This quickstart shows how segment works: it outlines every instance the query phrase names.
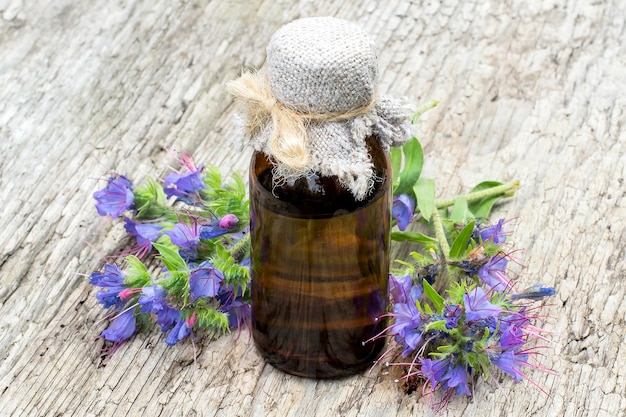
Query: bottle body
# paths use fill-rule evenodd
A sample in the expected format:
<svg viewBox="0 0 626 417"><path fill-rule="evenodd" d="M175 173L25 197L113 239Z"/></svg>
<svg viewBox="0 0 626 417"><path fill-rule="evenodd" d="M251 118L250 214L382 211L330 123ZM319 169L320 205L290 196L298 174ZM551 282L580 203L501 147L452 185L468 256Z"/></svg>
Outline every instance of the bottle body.
<svg viewBox="0 0 626 417"><path fill-rule="evenodd" d="M372 193L363 201L356 201L350 192L341 187L336 178L313 175L299 180L292 185L274 186L272 178L272 164L263 153L256 153L252 158L250 173L252 310L253 335L255 343L265 360L285 372L306 377L323 378L336 378L358 373L372 365L382 351L384 339L369 340L385 329L386 323L381 316L386 312L388 295L389 245L391 197L391 171L389 158L374 138L367 141L376 172Z"/></svg>

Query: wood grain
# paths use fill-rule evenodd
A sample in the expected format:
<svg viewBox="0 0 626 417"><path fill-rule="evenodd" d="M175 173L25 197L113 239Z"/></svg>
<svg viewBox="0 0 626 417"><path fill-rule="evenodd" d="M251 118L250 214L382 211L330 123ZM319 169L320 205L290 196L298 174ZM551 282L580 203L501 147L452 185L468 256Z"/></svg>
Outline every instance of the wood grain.
<svg viewBox="0 0 626 417"><path fill-rule="evenodd" d="M441 416L626 416L626 317L625 288L626 257L625 158L626 59L625 4L620 0L438 1L271 1L165 0L139 1L1 0L0 5L0 199L2 203L0 253L0 416L110 416L114 415L185 416L395 416L434 415L416 393L406 396L385 369L339 381L312 381L284 375L262 362L245 331L216 340L196 339L197 363L191 343L168 348L158 332L139 336L119 350L106 367L98 367L100 341L94 339L107 324L85 276L127 244L121 225L98 219L91 196L113 169L136 181L163 174L175 161L172 153L187 149L201 162L218 164L224 172L246 172L251 151L230 145L235 136L232 101L223 86L247 67L261 67L268 38L283 24L302 16L331 15L356 21L375 37L380 53L381 90L419 104L437 98L441 105L425 115L418 129L427 157L423 175L436 179L439 198L465 192L481 180L522 181L517 197L497 207L496 215L509 217L521 264L520 286L540 281L556 287L558 293L547 307L546 328L553 332L554 343L542 363L559 372L556 376L530 371L526 374L551 395L547 396L529 384L515 384L499 376L479 383L473 400L454 399Z"/></svg>

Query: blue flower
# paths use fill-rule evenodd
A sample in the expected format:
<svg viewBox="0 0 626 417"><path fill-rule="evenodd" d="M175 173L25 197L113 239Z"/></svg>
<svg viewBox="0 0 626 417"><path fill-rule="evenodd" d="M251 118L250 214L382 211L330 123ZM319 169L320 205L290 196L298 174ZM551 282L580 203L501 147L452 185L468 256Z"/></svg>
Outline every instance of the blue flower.
<svg viewBox="0 0 626 417"><path fill-rule="evenodd" d="M506 271L508 260L504 257L499 255L495 255L478 271L478 275L482 281L494 290L501 292L513 286L506 275Z"/></svg>
<svg viewBox="0 0 626 417"><path fill-rule="evenodd" d="M201 239L206 240L218 237L226 234L230 231L219 226L219 222L211 222L210 224L206 224L201 226L200 237Z"/></svg>
<svg viewBox="0 0 626 417"><path fill-rule="evenodd" d="M506 233L501 229L504 223L504 219L500 219L495 225L491 226L481 229L478 233L480 237L482 242L484 242L489 240L496 244L500 244L506 242Z"/></svg>
<svg viewBox="0 0 626 417"><path fill-rule="evenodd" d="M193 334L186 320L180 314L173 328L168 335L165 340L166 343L171 346L191 335L193 339Z"/></svg>
<svg viewBox="0 0 626 417"><path fill-rule="evenodd" d="M516 352L513 350L506 350L492 358L492 362L499 368L513 377L515 382L518 382L524 377L520 369L523 366L528 366L528 355L526 354Z"/></svg>
<svg viewBox="0 0 626 417"><path fill-rule="evenodd" d="M444 310L444 317L446 321L446 328L451 329L457 327L458 321L462 315L462 308L460 305L450 304L446 304Z"/></svg>
<svg viewBox="0 0 626 417"><path fill-rule="evenodd" d="M393 197L392 210L392 217L396 220L398 227L403 232L408 226L412 220L415 208L415 202L413 198L406 194L402 194Z"/></svg>
<svg viewBox="0 0 626 417"><path fill-rule="evenodd" d="M421 325L422 321L420 313L414 301L408 300L408 303L394 303L392 316L394 317L394 323L391 327L391 333L395 336L395 340L402 343L404 348L402 354L405 357L415 350L422 341L423 330Z"/></svg>
<svg viewBox="0 0 626 417"><path fill-rule="evenodd" d="M390 295L394 303L407 303L410 299L414 303L421 298L423 291L423 287L421 284L415 285L410 274L406 274L406 275L398 277L390 275L389 279L390 285Z"/></svg>
<svg viewBox="0 0 626 417"><path fill-rule="evenodd" d="M475 321L492 318L496 318L502 310L502 307L490 303L487 295L481 287L476 287L472 290L463 296L464 306L466 316L466 320Z"/></svg>
<svg viewBox="0 0 626 417"><path fill-rule="evenodd" d="M457 395L465 394L471 395L467 381L467 372L464 366L460 364L454 364L454 357L449 356L445 358L433 360L429 359L420 359L422 373L429 381L433 389L438 386L445 390L451 389L455 389Z"/></svg>
<svg viewBox="0 0 626 417"><path fill-rule="evenodd" d="M239 299L235 299L226 306L222 307L222 311L228 314L228 320L230 328L240 328L245 323L249 323L251 319L251 307L250 303L243 301Z"/></svg>
<svg viewBox="0 0 626 417"><path fill-rule="evenodd" d="M499 340L500 346L504 349L508 349L518 347L523 345L527 342L522 329L514 324L509 323L505 321L501 321L500 326L500 333Z"/></svg>
<svg viewBox="0 0 626 417"><path fill-rule="evenodd" d="M133 309L133 307L117 316L108 328L101 333L101 337L113 342L122 343L134 335L136 331L136 322Z"/></svg>
<svg viewBox="0 0 626 417"><path fill-rule="evenodd" d="M124 212L132 208L134 200L134 195L132 190L133 186L131 181L122 175L115 177L110 177L105 188L94 193L93 196L97 201L96 207L97 211L100 216L109 216L113 218L117 218Z"/></svg>
<svg viewBox="0 0 626 417"><path fill-rule="evenodd" d="M96 293L96 297L101 304L106 308L113 306L119 309L124 305L124 301L119 296L120 292L125 289L124 282L124 275L122 270L117 266L113 264L105 264L104 268L104 272L95 271L90 276L90 284L104 288Z"/></svg>
<svg viewBox="0 0 626 417"><path fill-rule="evenodd" d="M241 328L242 325L250 322L251 318L251 306L249 302L244 299L242 295L244 291L240 286L235 294L234 285L222 285L216 297L220 304L219 310L222 312L227 313L228 317L229 327L234 328ZM243 265L250 262L248 257L239 264ZM249 291L250 282L247 283L247 291Z"/></svg>
<svg viewBox="0 0 626 417"><path fill-rule="evenodd" d="M519 293L514 293L510 295L511 300L527 299L536 301L551 296L555 295L556 291L553 287L543 287L541 283L537 283L532 286Z"/></svg>
<svg viewBox="0 0 626 417"><path fill-rule="evenodd" d="M199 297L212 297L217 296L221 282L225 279L222 272L215 268L213 264L209 261L204 261L197 267L191 270L190 279L190 292L194 301Z"/></svg>
<svg viewBox="0 0 626 417"><path fill-rule="evenodd" d="M168 199L169 198L175 196L179 200L189 204L192 204L201 190L206 189L206 186L203 181L202 176L203 165L196 167L188 158L186 166L187 170L188 171L181 174L177 173L171 173L166 177L164 182L165 184L164 191Z"/></svg>
<svg viewBox="0 0 626 417"><path fill-rule="evenodd" d="M177 223L173 228L165 233L170 237L173 244L179 247L179 254L187 261L195 259L197 256L198 245L199 243L201 226L197 222L193 221L191 225L183 222Z"/></svg>
<svg viewBox="0 0 626 417"><path fill-rule="evenodd" d="M467 381L467 372L464 366L460 364L452 367L448 367L448 370L444 377L443 384L443 389L450 389L454 388L457 395L465 394L466 395L471 395Z"/></svg>
<svg viewBox="0 0 626 417"><path fill-rule="evenodd" d="M152 243L156 241L162 234L163 227L155 224L144 224L136 222L128 218L124 218L125 225L124 226L128 233L136 238L138 245L140 256L149 253L152 249Z"/></svg>
<svg viewBox="0 0 626 417"><path fill-rule="evenodd" d="M420 358L421 370L422 374L428 379L430 383L433 388L437 386L440 382L446 370L447 361L441 360L434 360L426 358Z"/></svg>
<svg viewBox="0 0 626 417"><path fill-rule="evenodd" d="M155 314L157 318L157 323L161 328L162 332L168 331L178 319L180 315L180 311L177 309L170 306L166 299L167 292L159 285L150 286L142 288L142 296L139 297L138 302L140 305L140 313L149 314Z"/></svg>

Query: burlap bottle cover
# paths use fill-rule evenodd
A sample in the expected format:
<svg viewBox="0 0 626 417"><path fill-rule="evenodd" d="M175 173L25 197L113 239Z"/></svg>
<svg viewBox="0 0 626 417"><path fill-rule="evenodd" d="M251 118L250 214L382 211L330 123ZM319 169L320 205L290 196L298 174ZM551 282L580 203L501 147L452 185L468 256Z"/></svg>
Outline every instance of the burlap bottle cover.
<svg viewBox="0 0 626 417"><path fill-rule="evenodd" d="M243 141L272 157L276 163L273 172L275 181L290 183L313 172L326 176L336 176L342 185L351 191L357 200L365 199L374 183L373 167L365 142L366 138L373 135L378 138L385 149L404 143L411 137L409 113L398 100L377 94L378 67L374 43L361 27L350 22L330 17L315 17L295 20L279 29L272 37L267 48L267 58L264 72L247 73L227 86L239 105Z"/></svg>

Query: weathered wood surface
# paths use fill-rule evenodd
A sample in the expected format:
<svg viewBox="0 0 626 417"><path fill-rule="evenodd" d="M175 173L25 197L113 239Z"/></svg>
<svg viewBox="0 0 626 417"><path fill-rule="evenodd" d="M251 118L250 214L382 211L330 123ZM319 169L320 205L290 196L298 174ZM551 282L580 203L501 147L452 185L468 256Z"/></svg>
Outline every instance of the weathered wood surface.
<svg viewBox="0 0 626 417"><path fill-rule="evenodd" d="M614 416L626 414L625 194L626 6L622 0L438 1L233 1L211 0L47 1L1 0L0 9L0 231L0 414L20 416L101 415L407 416L433 414L415 394L407 396L381 371L340 381L319 382L287 376L262 363L246 333L213 341L199 340L196 370L190 343L168 348L157 332L138 337L120 349L106 367L97 368L99 341L93 341L106 324L85 277L125 243L121 226L97 218L91 196L111 168L137 181L148 175L159 175L175 160L165 149L191 151L198 161L217 164L226 171L246 172L249 152L231 148L233 105L223 86L246 66L262 66L265 46L271 34L284 23L301 16L332 15L359 22L375 37L380 48L381 90L417 103L439 98L441 106L424 116L419 132L427 155L424 175L437 179L439 197L461 193L483 179L522 181L516 198L498 207L496 215L515 217L514 236L526 268L520 277L522 285L541 281L558 289L548 309L547 329L554 331L554 345L542 362L560 373L554 376L536 372L528 373L550 396L526 384L480 382L473 401L457 398L440 414L452 416Z"/></svg>

